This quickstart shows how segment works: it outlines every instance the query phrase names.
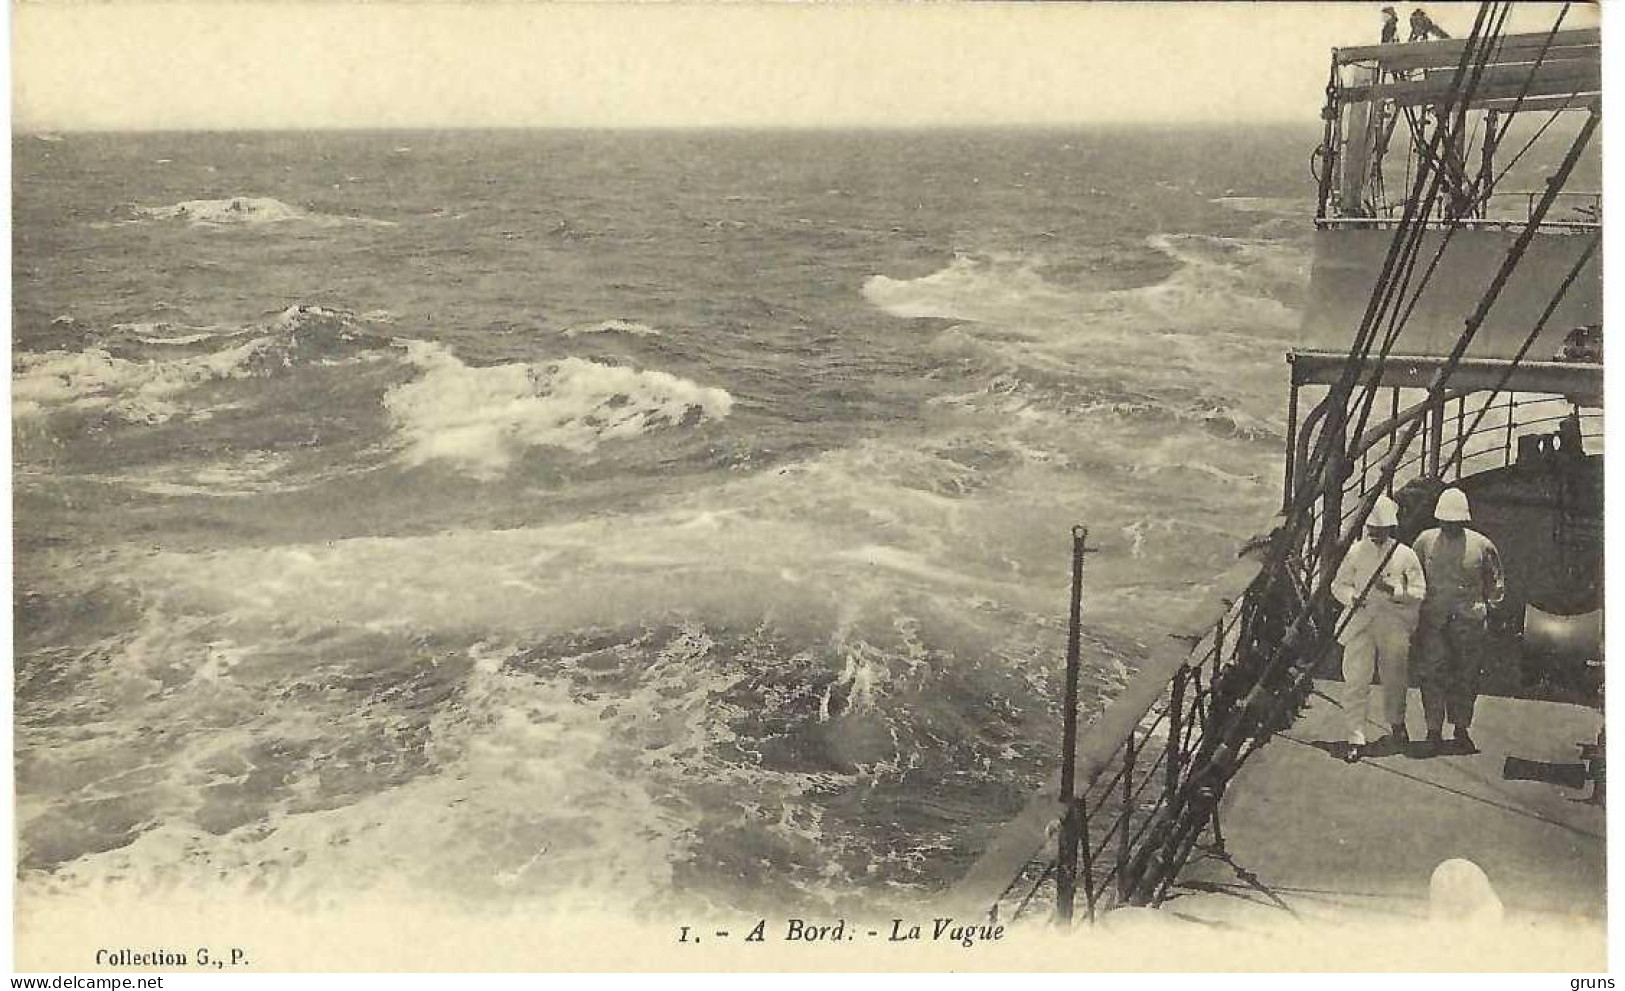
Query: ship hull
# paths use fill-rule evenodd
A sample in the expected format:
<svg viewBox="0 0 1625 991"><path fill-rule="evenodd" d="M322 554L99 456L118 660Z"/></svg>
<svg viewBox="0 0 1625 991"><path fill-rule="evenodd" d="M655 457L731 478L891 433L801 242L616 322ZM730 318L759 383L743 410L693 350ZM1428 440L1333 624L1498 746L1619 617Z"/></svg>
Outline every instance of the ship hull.
<svg viewBox="0 0 1625 991"><path fill-rule="evenodd" d="M1394 237L1391 222L1368 221L1371 226L1355 227L1342 223L1317 229L1309 300L1302 331L1306 346L1347 352L1371 300ZM1472 312L1517 240L1518 230L1487 227L1457 228L1405 327L1396 350L1403 353L1449 354L1463 328L1464 315ZM1567 227L1536 233L1467 353L1472 358L1513 358L1553 296L1592 240L1592 228ZM1531 361L1551 358L1561 350L1565 336L1573 328L1602 322L1600 252L1592 254L1562 299L1527 356ZM1446 237L1443 228L1424 232L1411 287L1416 287Z"/></svg>

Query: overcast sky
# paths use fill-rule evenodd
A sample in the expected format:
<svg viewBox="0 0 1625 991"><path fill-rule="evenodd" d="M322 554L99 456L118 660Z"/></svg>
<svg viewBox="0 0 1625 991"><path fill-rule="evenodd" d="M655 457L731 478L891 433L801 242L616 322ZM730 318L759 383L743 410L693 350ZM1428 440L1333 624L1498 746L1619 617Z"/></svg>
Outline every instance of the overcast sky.
<svg viewBox="0 0 1625 991"><path fill-rule="evenodd" d="M13 114L17 129L488 126L888 126L1220 121L1315 122L1331 46L1376 42L1381 3L727 4L124 3L119 5L25 2L13 6ZM1428 3L1434 18L1459 37L1470 30L1475 4ZM1515 15L1513 28L1548 28L1558 5L1528 4ZM1595 26L1596 10L1577 5L1564 26Z"/></svg>

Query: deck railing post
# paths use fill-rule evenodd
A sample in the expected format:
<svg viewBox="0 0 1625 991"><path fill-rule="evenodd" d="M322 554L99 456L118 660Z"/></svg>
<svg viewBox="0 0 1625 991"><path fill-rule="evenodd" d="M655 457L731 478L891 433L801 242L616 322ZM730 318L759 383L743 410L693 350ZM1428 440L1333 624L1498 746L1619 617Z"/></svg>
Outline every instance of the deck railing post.
<svg viewBox="0 0 1625 991"><path fill-rule="evenodd" d="M1079 824L1078 801L1069 802L1062 817L1056 866L1057 903L1055 913L1055 920L1058 925L1068 925L1072 922L1076 894Z"/></svg>
<svg viewBox="0 0 1625 991"><path fill-rule="evenodd" d="M1073 529L1072 579L1063 710L1063 731L1060 800L1064 809L1060 832L1057 862L1057 897L1056 922L1068 925L1072 918L1076 886L1077 847L1079 826L1075 798L1075 773L1077 734L1078 685L1080 673L1081 610L1083 579L1083 559L1086 549L1088 528L1076 525Z"/></svg>
<svg viewBox="0 0 1625 991"><path fill-rule="evenodd" d="M1509 391L1507 397L1507 417L1503 466L1512 465L1514 456L1515 412L1516 407L1514 394Z"/></svg>
<svg viewBox="0 0 1625 991"><path fill-rule="evenodd" d="M1086 906L1086 918L1090 923L1095 922L1097 895L1094 883L1094 862L1090 839L1087 801L1087 797L1079 797L1075 804L1079 842L1083 864L1082 873Z"/></svg>
<svg viewBox="0 0 1625 991"><path fill-rule="evenodd" d="M1456 440L1453 447L1454 455L1456 480L1459 482L1462 476L1466 450L1465 423L1465 413L1466 395L1457 398L1456 427Z"/></svg>
<svg viewBox="0 0 1625 991"><path fill-rule="evenodd" d="M1294 380L1290 388L1288 404L1285 448L1282 510L1283 515L1291 510L1294 500L1296 444L1297 434L1299 387Z"/></svg>
<svg viewBox="0 0 1625 991"><path fill-rule="evenodd" d="M1397 443L1397 437L1399 429L1397 423L1400 411L1400 394L1398 386L1390 390L1391 399L1390 404L1390 421L1396 425L1388 431L1388 451L1391 455ZM1393 478L1391 474L1387 481L1387 492L1388 496L1393 496Z"/></svg>
<svg viewBox="0 0 1625 991"><path fill-rule="evenodd" d="M1127 874L1132 829L1133 773L1136 760L1137 746L1134 731L1131 730L1124 745L1124 764L1122 778L1122 806L1120 814L1122 825L1119 836L1117 863L1117 875L1119 902L1126 901L1131 888Z"/></svg>
<svg viewBox="0 0 1625 991"><path fill-rule="evenodd" d="M1441 466L1440 462L1444 424L1444 400L1442 396L1438 401L1432 404L1428 412L1427 444L1425 466L1428 477L1437 479L1441 477Z"/></svg>
<svg viewBox="0 0 1625 991"><path fill-rule="evenodd" d="M1192 670L1188 664L1182 664L1173 680L1168 711L1168 725L1166 746L1164 796L1165 802L1171 802L1178 787L1182 758L1182 736L1184 724L1183 702L1186 683Z"/></svg>

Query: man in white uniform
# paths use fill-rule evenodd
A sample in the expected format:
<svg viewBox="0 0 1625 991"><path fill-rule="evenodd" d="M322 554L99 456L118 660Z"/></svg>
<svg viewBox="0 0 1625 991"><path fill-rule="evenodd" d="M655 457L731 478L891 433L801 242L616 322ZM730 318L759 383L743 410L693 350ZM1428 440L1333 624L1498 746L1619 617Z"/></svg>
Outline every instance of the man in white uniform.
<svg viewBox="0 0 1625 991"><path fill-rule="evenodd" d="M1383 718L1390 731L1376 745L1387 752L1397 752L1409 740L1405 719L1409 675L1407 657L1426 587L1422 565L1412 549L1397 541L1398 508L1387 496L1379 496L1366 522L1366 536L1352 545L1331 585L1333 594L1346 610L1338 639L1343 646L1344 706L1352 757L1357 759L1366 743L1365 728L1373 672L1381 676Z"/></svg>

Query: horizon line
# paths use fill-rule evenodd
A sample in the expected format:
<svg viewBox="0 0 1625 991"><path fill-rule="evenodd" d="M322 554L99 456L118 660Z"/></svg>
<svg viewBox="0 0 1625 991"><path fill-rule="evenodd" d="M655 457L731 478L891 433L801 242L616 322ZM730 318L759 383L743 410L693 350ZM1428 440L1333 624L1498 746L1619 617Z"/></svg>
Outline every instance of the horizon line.
<svg viewBox="0 0 1625 991"><path fill-rule="evenodd" d="M1320 127L1319 117L1309 120L1274 118L1244 122L1191 118L1151 120L1102 120L1015 122L918 123L774 123L524 124L315 124L199 126L12 126L12 137L33 137L43 135L252 133L365 132L444 131L453 132L550 131L574 132L591 131L637 132L658 131L739 131L762 132L874 131L1052 131L1091 128L1116 128L1197 127L1214 130L1242 130L1260 127Z"/></svg>

